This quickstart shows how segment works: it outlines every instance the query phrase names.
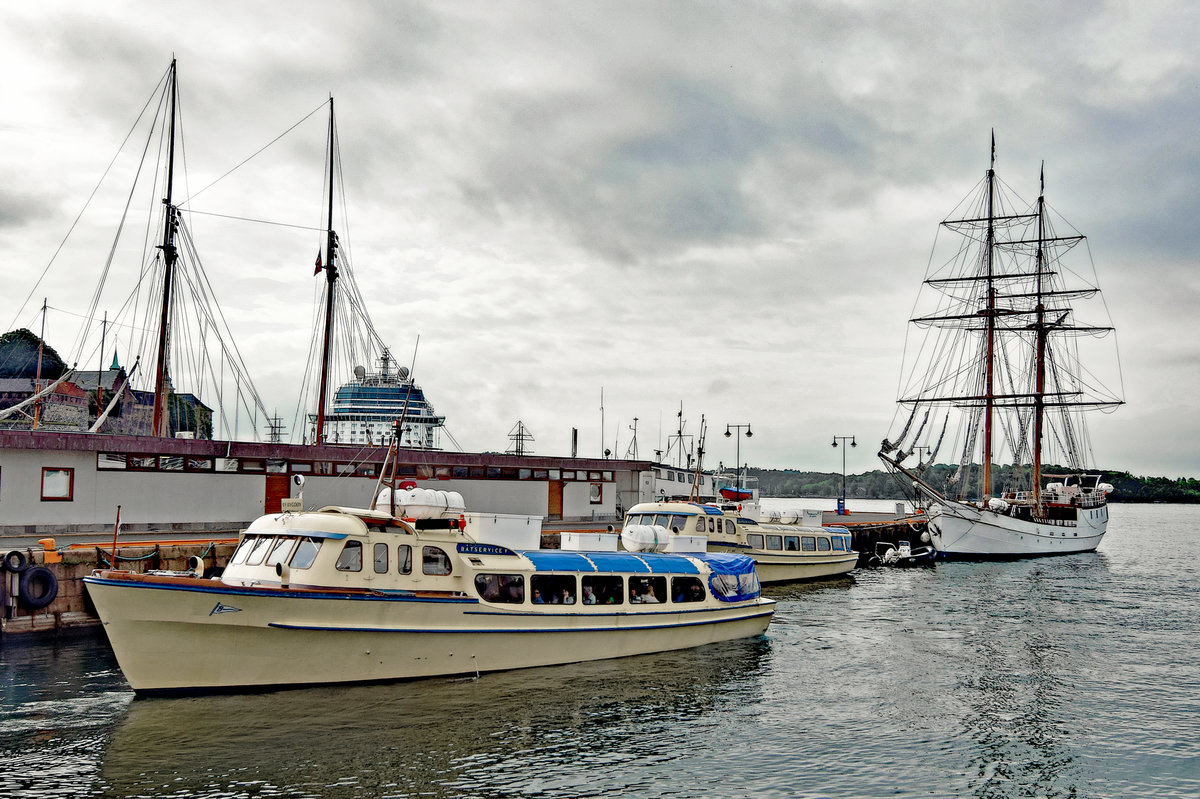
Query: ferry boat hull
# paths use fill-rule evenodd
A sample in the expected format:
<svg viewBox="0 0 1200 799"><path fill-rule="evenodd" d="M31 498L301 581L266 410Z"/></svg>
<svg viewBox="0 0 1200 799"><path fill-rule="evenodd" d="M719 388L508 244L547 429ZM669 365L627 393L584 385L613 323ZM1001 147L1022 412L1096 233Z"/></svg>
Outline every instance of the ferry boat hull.
<svg viewBox="0 0 1200 799"><path fill-rule="evenodd" d="M170 693L391 680L484 672L612 658L678 649L762 634L771 619L775 602L763 598L752 604L690 610L667 606L653 612L608 606L573 606L569 612L489 607L473 598L435 598L362 592L230 588L212 580L102 572L84 579L120 665L131 686L139 693Z"/></svg>
<svg viewBox="0 0 1200 799"><path fill-rule="evenodd" d="M941 559L997 559L1051 556L1095 551L1107 530L1108 506L1078 509L1075 523L1053 524L1016 518L1000 513L955 503L933 505L929 512L929 531L932 543Z"/></svg>
<svg viewBox="0 0 1200 799"><path fill-rule="evenodd" d="M753 558L760 582L764 584L774 584L831 578L846 575L857 566L858 555L855 551L828 553L829 557L813 558L810 553L805 553L808 557L776 552L715 547L710 547L710 551L728 551L748 555Z"/></svg>

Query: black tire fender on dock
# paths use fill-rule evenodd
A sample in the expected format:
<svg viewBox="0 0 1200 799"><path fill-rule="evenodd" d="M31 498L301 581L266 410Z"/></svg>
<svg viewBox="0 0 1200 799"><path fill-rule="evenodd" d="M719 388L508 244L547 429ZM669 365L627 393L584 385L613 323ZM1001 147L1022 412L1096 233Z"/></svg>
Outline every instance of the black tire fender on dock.
<svg viewBox="0 0 1200 799"><path fill-rule="evenodd" d="M26 555L18 550L12 550L5 555L2 562L4 570L19 574L24 572L28 566Z"/></svg>
<svg viewBox="0 0 1200 799"><path fill-rule="evenodd" d="M58 592L58 582L53 572L44 566L35 566L26 570L21 578L19 591L22 602L28 609L34 610L44 608L54 601Z"/></svg>

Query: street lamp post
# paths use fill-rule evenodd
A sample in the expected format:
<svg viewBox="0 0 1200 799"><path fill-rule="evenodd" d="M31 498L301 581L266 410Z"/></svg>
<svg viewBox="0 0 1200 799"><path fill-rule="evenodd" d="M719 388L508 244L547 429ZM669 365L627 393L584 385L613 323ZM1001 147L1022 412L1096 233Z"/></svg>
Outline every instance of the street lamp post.
<svg viewBox="0 0 1200 799"><path fill-rule="evenodd" d="M838 436L834 435L832 445L836 449L839 445L840 440L842 443L842 482L841 495L838 500L837 515L845 515L846 475L846 455L845 442L849 439L851 447L856 447L855 436Z"/></svg>
<svg viewBox="0 0 1200 799"><path fill-rule="evenodd" d="M744 427L747 439L753 435L749 423L743 424L727 424L727 428L725 434L726 439L735 435L730 431L734 428L740 432ZM740 457L740 435L736 442L736 459L735 464L738 471L738 480L737 489L740 494L742 487L742 469Z"/></svg>

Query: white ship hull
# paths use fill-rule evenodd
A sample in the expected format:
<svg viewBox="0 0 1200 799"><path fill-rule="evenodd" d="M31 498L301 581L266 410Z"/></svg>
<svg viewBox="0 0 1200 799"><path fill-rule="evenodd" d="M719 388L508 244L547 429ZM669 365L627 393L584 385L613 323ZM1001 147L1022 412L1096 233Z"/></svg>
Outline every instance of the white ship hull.
<svg viewBox="0 0 1200 799"><path fill-rule="evenodd" d="M1077 509L1077 519L1072 523L1051 523L1031 521L958 503L933 504L930 510L928 528L932 543L941 558L966 559L1039 557L1095 551L1106 532L1108 517L1107 505Z"/></svg>
<svg viewBox="0 0 1200 799"><path fill-rule="evenodd" d="M237 589L212 581L193 579L141 582L93 576L85 580L119 663L131 686L138 692L166 692L375 681L470 673L576 662L672 650L761 634L767 629L775 603L765 599L718 608L708 603L692 608L668 606L648 612L644 606L572 606L570 612L548 612L557 606L495 608L470 598L432 598L377 594L349 596L335 592Z"/></svg>

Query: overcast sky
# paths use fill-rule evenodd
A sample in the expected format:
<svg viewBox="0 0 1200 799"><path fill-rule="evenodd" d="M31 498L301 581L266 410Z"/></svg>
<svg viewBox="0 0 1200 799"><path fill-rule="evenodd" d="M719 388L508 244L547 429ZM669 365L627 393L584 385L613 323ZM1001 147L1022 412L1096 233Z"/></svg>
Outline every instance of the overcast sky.
<svg viewBox="0 0 1200 799"><path fill-rule="evenodd" d="M468 451L505 451L517 419L531 430L535 454L568 455L571 428L579 428L581 455L597 455L603 445L626 455L637 416L639 456L665 448L681 402L691 435L708 418L707 466L736 459L726 424L753 424L740 456L752 466L840 471L833 435L855 435L847 471L878 469L875 450L892 425L907 323L939 224L985 173L992 128L996 129L998 174L1027 199L1036 198L1039 163L1046 162L1047 199L1088 238L1119 341L1127 406L1090 422L1098 465L1152 475L1200 475L1200 272L1200 158L1200 7L1190 3L508 2L484 2L202 3L5 3L0 6L0 247L5 265L0 324L36 328L41 297L53 306L46 338L66 354L96 282L112 239L112 216L78 229L70 252L54 253L174 54L178 59L190 189L209 183L334 95L336 101L354 267L379 334L406 363L420 335L415 374L456 440ZM265 404L290 422L304 371L315 287L316 231L276 228L268 239L251 227L199 216L192 225L210 279ZM320 223L325 116L322 110L275 149L190 205L195 209L315 226Z"/></svg>

